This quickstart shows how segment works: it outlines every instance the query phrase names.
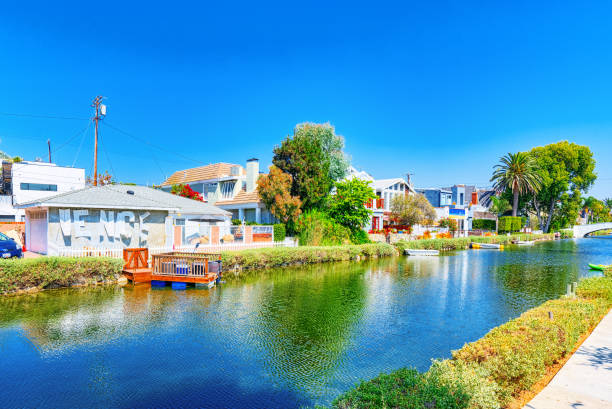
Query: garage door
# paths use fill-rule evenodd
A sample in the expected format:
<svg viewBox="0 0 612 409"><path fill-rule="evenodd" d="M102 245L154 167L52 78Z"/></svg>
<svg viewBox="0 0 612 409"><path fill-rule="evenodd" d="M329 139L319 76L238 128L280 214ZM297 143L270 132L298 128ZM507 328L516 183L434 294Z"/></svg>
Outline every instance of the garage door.
<svg viewBox="0 0 612 409"><path fill-rule="evenodd" d="M29 219L29 240L28 238L29 245L28 250L39 253L46 254L47 250L47 211L34 211L28 213Z"/></svg>

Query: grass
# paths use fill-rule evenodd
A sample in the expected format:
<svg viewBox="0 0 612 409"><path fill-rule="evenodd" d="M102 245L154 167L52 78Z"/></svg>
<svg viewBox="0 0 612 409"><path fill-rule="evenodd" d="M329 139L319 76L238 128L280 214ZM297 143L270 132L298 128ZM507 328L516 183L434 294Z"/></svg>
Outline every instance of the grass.
<svg viewBox="0 0 612 409"><path fill-rule="evenodd" d="M102 257L80 258L54 257L41 257L33 259L0 260L0 293L6 294L26 289L35 288L40 289L52 287L65 287L93 282L101 282L115 280L122 270L124 260Z"/></svg>
<svg viewBox="0 0 612 409"><path fill-rule="evenodd" d="M516 234L509 236L504 235L492 236L475 236L455 238L438 238L417 240L405 241L401 241L394 244L402 252L406 249L427 249L444 251L461 250L468 249L471 243L486 243L507 244L514 240L551 240L555 238L553 234Z"/></svg>
<svg viewBox="0 0 612 409"><path fill-rule="evenodd" d="M364 258L376 258L396 255L397 251L392 245L379 243L373 244L330 246L309 246L264 248L222 252L222 260L225 269L234 270L252 270L293 265L352 260Z"/></svg>
<svg viewBox="0 0 612 409"><path fill-rule="evenodd" d="M429 371L420 375L422 379L433 379L442 396L468 396L467 402L461 399L456 407L478 409L506 407L546 376L548 368L564 360L575 349L581 338L588 334L610 309L612 305L612 279L605 277L583 279L579 284L576 297L565 297L547 302L524 313L519 317L495 328L480 339L454 351L450 360L434 361ZM334 408L348 409L386 407L399 407L384 403L397 401L396 397L407 393L416 394L409 402L430 402L428 408L441 408L446 407L429 399L430 393L428 389L407 389L400 379L405 376L405 368L387 375L382 375L368 382L364 382L337 398L333 403Z"/></svg>

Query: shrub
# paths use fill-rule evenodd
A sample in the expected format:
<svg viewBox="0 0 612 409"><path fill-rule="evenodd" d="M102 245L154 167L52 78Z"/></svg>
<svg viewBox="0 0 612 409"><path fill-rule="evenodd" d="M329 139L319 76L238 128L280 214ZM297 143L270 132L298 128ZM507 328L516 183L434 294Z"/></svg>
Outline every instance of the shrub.
<svg viewBox="0 0 612 409"><path fill-rule="evenodd" d="M311 210L300 217L297 224L296 229L299 235L299 244L309 246L325 246L349 244L351 242L349 229L336 222L324 213L317 210Z"/></svg>
<svg viewBox="0 0 612 409"><path fill-rule="evenodd" d="M239 219L233 219L231 221L233 226L234 225L241 225L242 223L243 222Z"/></svg>
<svg viewBox="0 0 612 409"><path fill-rule="evenodd" d="M285 240L286 234L286 229L284 224L273 224L274 241L277 242L281 242Z"/></svg>
<svg viewBox="0 0 612 409"><path fill-rule="evenodd" d="M447 409L468 408L469 396L459 387L455 388L439 380L435 374L426 375L420 374L417 370L404 368L389 374L383 374L372 380L361 384L336 399L333 403L334 408L350 409L391 408L424 409L442 408Z"/></svg>
<svg viewBox="0 0 612 409"><path fill-rule="evenodd" d="M563 239L574 238L574 234L573 230L567 229L566 229L559 231L561 239Z"/></svg>
<svg viewBox="0 0 612 409"><path fill-rule="evenodd" d="M474 219L472 222L472 228L476 230L486 230L495 231L496 229L496 222L495 220L483 219Z"/></svg>
<svg viewBox="0 0 612 409"><path fill-rule="evenodd" d="M483 368L474 363L467 363L460 361L444 360L442 361L434 360L426 376L435 376L440 382L454 390L460 388L466 392L470 397L470 403L468 407L471 409L499 409L500 405L496 397L499 392L499 387L495 382L488 379L489 373Z"/></svg>
<svg viewBox="0 0 612 409"><path fill-rule="evenodd" d="M371 243L371 242L368 235L364 230L360 229L357 230L351 233L351 242L354 244L364 244Z"/></svg>
<svg viewBox="0 0 612 409"><path fill-rule="evenodd" d="M337 246L321 246L317 247L311 246L264 248L222 252L222 259L224 266L230 269L237 267L239 269L260 269L284 266L294 264L306 264L336 261L345 261L354 259L358 256L368 258L391 256L396 255L396 250L392 245L381 243L374 244L353 245Z"/></svg>
<svg viewBox="0 0 612 409"><path fill-rule="evenodd" d="M612 303L612 279L610 279L610 271L608 268L604 273L607 277L603 279L600 277L593 277L582 279L579 284L576 293L579 297L587 299L594 299L599 298L606 299Z"/></svg>
<svg viewBox="0 0 612 409"><path fill-rule="evenodd" d="M31 259L0 260L0 294L33 287L44 288L50 286L69 286L75 283L84 283L91 280L100 281L115 279L115 276L121 273L124 264L123 260L103 257L79 258L55 257L42 257Z"/></svg>
<svg viewBox="0 0 612 409"><path fill-rule="evenodd" d="M504 216L499 218L498 223L498 230L500 233L504 233L518 231L522 228L522 218L517 216L518 217L508 216Z"/></svg>

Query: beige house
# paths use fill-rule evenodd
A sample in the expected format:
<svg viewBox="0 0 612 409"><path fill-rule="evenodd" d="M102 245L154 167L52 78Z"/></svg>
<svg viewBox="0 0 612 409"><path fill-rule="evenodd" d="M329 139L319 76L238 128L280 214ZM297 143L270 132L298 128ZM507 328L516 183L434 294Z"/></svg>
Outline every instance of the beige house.
<svg viewBox="0 0 612 409"><path fill-rule="evenodd" d="M275 220L261 201L257 191L257 180L260 174L258 159L253 158L246 161L246 168L238 164L224 163L218 163L174 172L162 185L163 190L170 191L173 184L187 184L195 191L201 194L208 203L232 213L232 218L247 222L265 223L273 223Z"/></svg>

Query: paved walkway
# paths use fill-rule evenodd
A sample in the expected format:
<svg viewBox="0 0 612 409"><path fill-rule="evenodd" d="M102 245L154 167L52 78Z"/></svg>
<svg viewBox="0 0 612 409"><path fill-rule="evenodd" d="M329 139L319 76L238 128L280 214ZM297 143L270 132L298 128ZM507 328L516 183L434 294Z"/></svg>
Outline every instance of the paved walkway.
<svg viewBox="0 0 612 409"><path fill-rule="evenodd" d="M591 334L545 388L532 400L523 409L599 409L612 408L612 312L609 312Z"/></svg>

